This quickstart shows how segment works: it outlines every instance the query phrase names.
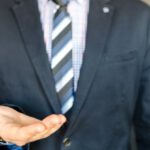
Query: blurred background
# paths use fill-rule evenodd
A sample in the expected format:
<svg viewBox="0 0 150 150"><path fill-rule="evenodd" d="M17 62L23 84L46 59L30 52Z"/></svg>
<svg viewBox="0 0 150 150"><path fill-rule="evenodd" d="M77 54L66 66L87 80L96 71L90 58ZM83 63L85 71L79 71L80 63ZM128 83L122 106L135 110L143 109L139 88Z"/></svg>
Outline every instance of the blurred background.
<svg viewBox="0 0 150 150"><path fill-rule="evenodd" d="M150 5L150 0L141 0L143 1Z"/></svg>
<svg viewBox="0 0 150 150"><path fill-rule="evenodd" d="M131 135L131 140L132 150L139 150L136 148L135 137L134 130L133 128L132 137ZM148 4L149 6L150 4L150 0L141 0L144 2Z"/></svg>

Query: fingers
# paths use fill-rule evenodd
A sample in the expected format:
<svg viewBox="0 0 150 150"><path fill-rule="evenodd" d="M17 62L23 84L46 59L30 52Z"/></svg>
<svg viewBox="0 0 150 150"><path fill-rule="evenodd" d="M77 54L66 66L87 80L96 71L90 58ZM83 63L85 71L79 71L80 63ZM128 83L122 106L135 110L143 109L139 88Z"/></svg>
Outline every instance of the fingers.
<svg viewBox="0 0 150 150"><path fill-rule="evenodd" d="M41 133L47 130L47 128L41 121L40 123L36 123L26 126L22 127L19 129L19 133L18 133L20 138L19 139L27 140L31 138L31 137Z"/></svg>
<svg viewBox="0 0 150 150"><path fill-rule="evenodd" d="M46 131L46 126L41 122L39 123L35 123L30 125L24 126L23 126L16 124L12 124L8 125L4 128L2 129L4 130L2 135L1 135L4 140L8 142L16 144L20 146L20 144L18 144L18 142L23 144L23 145L29 142L29 139L34 136L42 132L44 132L45 129Z"/></svg>
<svg viewBox="0 0 150 150"><path fill-rule="evenodd" d="M31 142L41 139L45 138L51 135L59 129L60 129L61 126L66 122L66 118L64 116L60 115L53 115L46 117L43 121L43 123L47 126L47 130L46 131L41 133L42 134L35 135L31 140L30 138Z"/></svg>
<svg viewBox="0 0 150 150"><path fill-rule="evenodd" d="M40 122L40 120L36 119L36 118L25 115L26 114L19 113L19 118L18 118L21 124L22 123L24 125L29 125Z"/></svg>
<svg viewBox="0 0 150 150"><path fill-rule="evenodd" d="M55 125L54 127L48 130L47 131L32 137L30 140L30 142L32 142L42 139L46 138L50 136L59 129L61 129L59 128L63 125Z"/></svg>
<svg viewBox="0 0 150 150"><path fill-rule="evenodd" d="M41 121L48 127L46 128L51 128L52 125L56 125L65 123L66 122L66 118L62 115L51 115L49 116L42 120L44 121Z"/></svg>
<svg viewBox="0 0 150 150"><path fill-rule="evenodd" d="M47 117L41 121L38 120L34 118L23 115L21 115L22 119L21 117L22 123L20 124L7 124L4 129L5 131L3 136L2 136L4 140L8 141L9 142L13 143L19 146L22 146L28 143L39 140L45 138L49 136L55 132L66 122L66 118L64 116L60 115L51 115ZM28 126L27 124L25 120L28 120ZM26 125L22 125L23 122Z"/></svg>
<svg viewBox="0 0 150 150"><path fill-rule="evenodd" d="M13 139L13 143L14 143L19 146L22 146L26 144L31 142L32 137L36 136L34 135L39 135L47 130L47 128L42 122L40 123L34 123L34 124L22 127L19 129L18 130L18 137L15 139Z"/></svg>

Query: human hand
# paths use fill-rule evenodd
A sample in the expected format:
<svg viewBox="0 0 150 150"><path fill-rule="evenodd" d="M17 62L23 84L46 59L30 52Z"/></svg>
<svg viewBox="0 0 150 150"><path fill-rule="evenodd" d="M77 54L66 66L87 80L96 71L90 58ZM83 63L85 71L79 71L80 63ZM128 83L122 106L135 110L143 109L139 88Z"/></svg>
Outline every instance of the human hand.
<svg viewBox="0 0 150 150"><path fill-rule="evenodd" d="M16 110L13 109L5 106L0 106L0 137L5 141L18 145L18 146L22 146L28 143L36 141L47 137L51 135L55 132L66 122L66 118L62 115L52 115L48 116L42 120L39 120L35 118L31 117L16 111Z"/></svg>

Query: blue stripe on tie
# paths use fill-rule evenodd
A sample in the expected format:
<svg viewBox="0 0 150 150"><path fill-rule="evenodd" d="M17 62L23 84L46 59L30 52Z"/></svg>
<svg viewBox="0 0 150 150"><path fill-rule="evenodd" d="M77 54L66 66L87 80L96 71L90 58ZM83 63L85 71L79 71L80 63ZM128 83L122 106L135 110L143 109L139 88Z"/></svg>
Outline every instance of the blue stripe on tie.
<svg viewBox="0 0 150 150"><path fill-rule="evenodd" d="M62 97L62 104L63 106L72 95L73 97L73 91L72 93L73 89L70 88L67 92L68 93L64 93L66 94Z"/></svg>
<svg viewBox="0 0 150 150"><path fill-rule="evenodd" d="M64 46L68 43L72 36L72 32L71 31L69 32L58 42L57 43L55 46L56 47L53 47L52 53L52 57L54 57L60 50L60 49L64 48L62 47Z"/></svg>
<svg viewBox="0 0 150 150"><path fill-rule="evenodd" d="M70 91L68 90L73 88L73 80L72 78L65 86L59 93L60 98L61 97L65 97L63 96L68 92L66 91ZM72 88L70 88L71 86Z"/></svg>
<svg viewBox="0 0 150 150"><path fill-rule="evenodd" d="M53 28L55 29L59 24L66 16L66 12L62 11L58 12L58 13L56 17L54 20ZM58 9L58 11L59 11L59 10Z"/></svg>
<svg viewBox="0 0 150 150"><path fill-rule="evenodd" d="M72 68L72 60L70 59L59 71L55 76L56 77L54 77L56 82L58 82L66 73L68 71Z"/></svg>
<svg viewBox="0 0 150 150"><path fill-rule="evenodd" d="M72 56L72 51L70 51L61 61L60 63L56 65L57 66L53 69L53 73L56 75L65 64L70 60L72 59L70 59Z"/></svg>
<svg viewBox="0 0 150 150"><path fill-rule="evenodd" d="M67 35L67 33L69 33L69 31L72 32L70 29L71 28L71 23L70 23L66 26L65 27L61 33L57 35L53 40L53 43L52 46L54 48L58 42L64 38L65 35ZM72 33L71 33L72 34ZM71 36L72 36L72 35Z"/></svg>

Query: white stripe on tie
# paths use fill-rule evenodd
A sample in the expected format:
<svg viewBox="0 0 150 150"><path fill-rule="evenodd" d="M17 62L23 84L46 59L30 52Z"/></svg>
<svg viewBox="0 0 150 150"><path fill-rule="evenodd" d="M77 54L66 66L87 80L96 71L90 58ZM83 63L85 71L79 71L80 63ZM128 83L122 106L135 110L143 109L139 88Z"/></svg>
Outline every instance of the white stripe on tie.
<svg viewBox="0 0 150 150"><path fill-rule="evenodd" d="M73 43L71 39L60 51L57 55L53 57L51 66L52 68L52 69L56 67L59 62L71 51L73 47Z"/></svg>
<svg viewBox="0 0 150 150"><path fill-rule="evenodd" d="M58 92L70 81L73 77L73 68L71 68L65 75L65 77L64 75L56 85L56 91Z"/></svg>
<svg viewBox="0 0 150 150"><path fill-rule="evenodd" d="M67 17L63 19L57 26L54 30L52 34L52 40L53 40L66 28L71 22L70 18L68 17Z"/></svg>
<svg viewBox="0 0 150 150"><path fill-rule="evenodd" d="M71 108L72 108L74 101L74 97L73 96L68 99L70 100L67 100L67 101L63 106L61 109L63 114L64 114Z"/></svg>

